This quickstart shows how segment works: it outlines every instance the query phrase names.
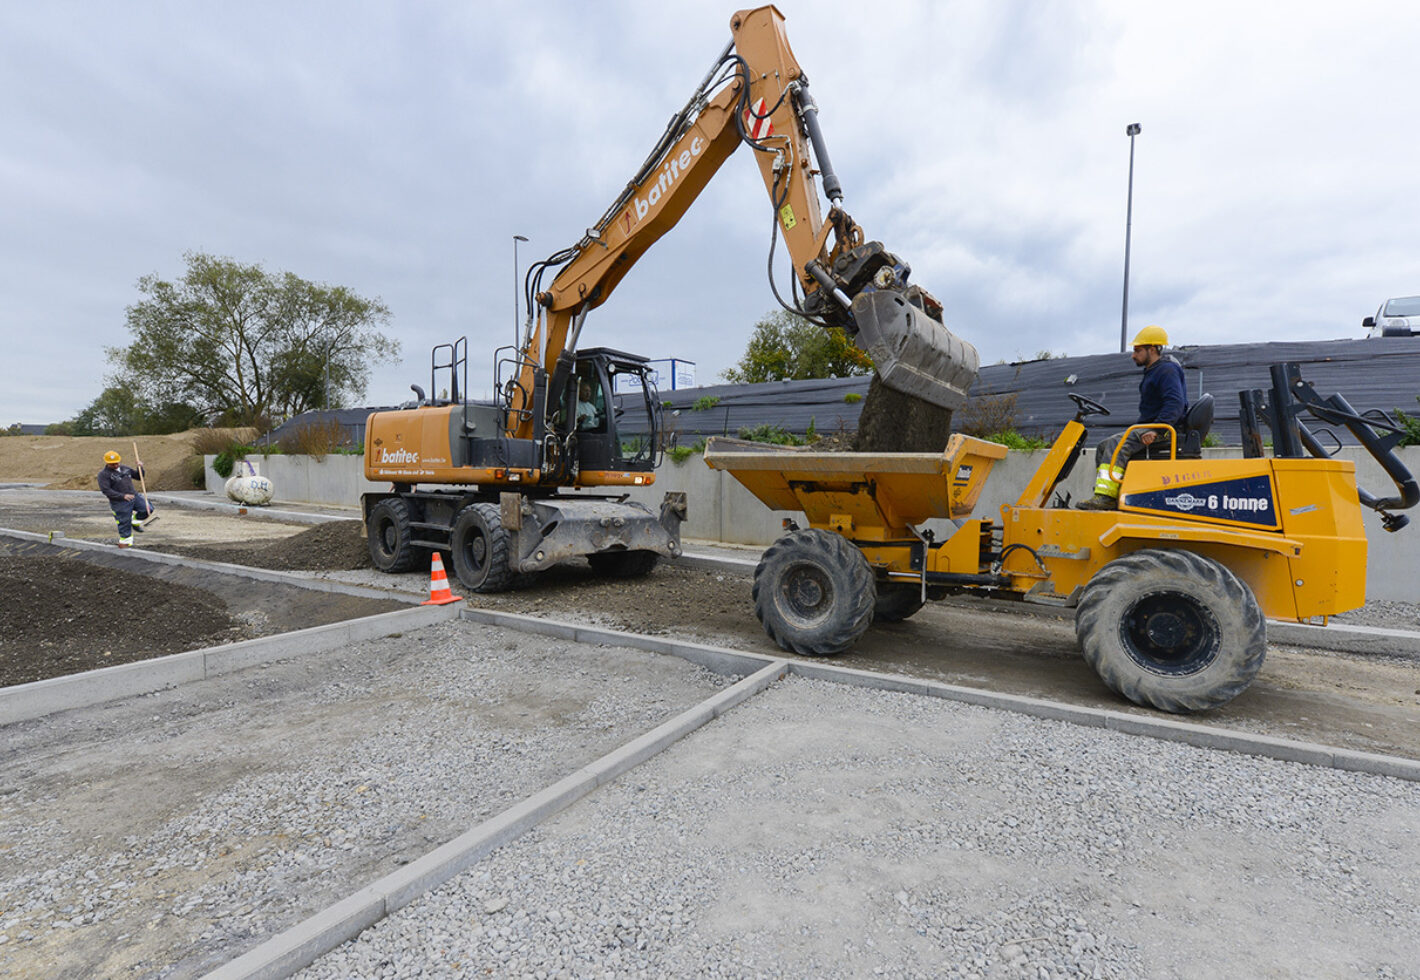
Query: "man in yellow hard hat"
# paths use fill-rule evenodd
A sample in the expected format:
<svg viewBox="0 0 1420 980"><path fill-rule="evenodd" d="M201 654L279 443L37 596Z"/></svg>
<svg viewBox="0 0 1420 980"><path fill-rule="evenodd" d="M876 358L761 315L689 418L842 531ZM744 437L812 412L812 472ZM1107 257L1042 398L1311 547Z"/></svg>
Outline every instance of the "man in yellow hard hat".
<svg viewBox="0 0 1420 980"><path fill-rule="evenodd" d="M1132 359L1144 372L1140 382L1139 416L1134 424L1165 423L1178 429L1189 409L1182 365L1172 356L1162 353L1169 340L1163 327L1152 325L1141 329L1133 341ZM1117 510L1121 482L1128 462L1160 438L1168 438L1168 431L1160 429L1135 430L1126 437L1122 432L1103 440L1096 449L1097 476L1093 496L1076 505L1081 510Z"/></svg>
<svg viewBox="0 0 1420 980"><path fill-rule="evenodd" d="M99 471L97 477L99 488L108 500L118 527L118 548L132 548L134 530L143 531L144 525L155 519L152 507L146 497L135 490L132 479L136 476L141 477L146 474L140 461L136 470L121 464L121 455L114 450L104 454L104 468Z"/></svg>

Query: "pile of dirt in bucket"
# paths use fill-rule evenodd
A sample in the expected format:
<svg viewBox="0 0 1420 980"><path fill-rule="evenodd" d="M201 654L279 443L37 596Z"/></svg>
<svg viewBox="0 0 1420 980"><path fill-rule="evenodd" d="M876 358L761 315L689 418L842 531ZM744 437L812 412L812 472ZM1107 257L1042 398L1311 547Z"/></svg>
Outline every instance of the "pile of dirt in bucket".
<svg viewBox="0 0 1420 980"><path fill-rule="evenodd" d="M64 557L0 557L0 687L247 639L247 628L229 616L225 602L207 591Z"/></svg>
<svg viewBox="0 0 1420 980"><path fill-rule="evenodd" d="M343 520L320 524L282 539L195 545L169 544L155 545L150 549L193 558L279 571L323 570L332 571L366 568L370 566L367 542L362 535L362 523L356 520Z"/></svg>

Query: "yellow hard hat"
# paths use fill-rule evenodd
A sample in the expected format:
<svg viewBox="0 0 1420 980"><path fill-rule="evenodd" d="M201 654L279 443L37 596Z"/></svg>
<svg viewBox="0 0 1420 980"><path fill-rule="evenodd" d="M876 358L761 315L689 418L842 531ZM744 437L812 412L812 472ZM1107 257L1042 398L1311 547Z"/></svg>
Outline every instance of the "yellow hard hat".
<svg viewBox="0 0 1420 980"><path fill-rule="evenodd" d="M1166 331L1162 327L1155 325L1149 325L1139 331L1132 343L1133 347L1154 345L1159 346L1165 346L1169 343Z"/></svg>
<svg viewBox="0 0 1420 980"><path fill-rule="evenodd" d="M115 451L107 451L103 457L105 464L115 464L121 462L121 457L119 453Z"/></svg>

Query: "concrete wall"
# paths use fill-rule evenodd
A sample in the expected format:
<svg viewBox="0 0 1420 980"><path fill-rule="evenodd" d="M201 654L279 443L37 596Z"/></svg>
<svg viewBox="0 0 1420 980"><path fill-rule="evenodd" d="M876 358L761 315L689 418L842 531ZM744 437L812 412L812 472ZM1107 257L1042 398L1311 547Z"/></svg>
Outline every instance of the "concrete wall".
<svg viewBox="0 0 1420 980"><path fill-rule="evenodd" d="M682 531L686 538L766 547L782 533L782 518L792 517L804 524L801 512L771 512L728 474L708 468L698 455L682 463L664 462L652 487L630 489L630 496L657 511L665 491L685 491L689 501L689 517ZM307 457L281 456L255 457L258 471L272 480L279 500L356 506L363 491L388 489L388 483L371 483L363 479L363 457L333 455L318 463ZM1386 533L1374 511L1363 509L1369 546L1367 596L1373 598L1420 602L1420 510L1410 513L1415 525L1395 533ZM1046 450L1011 453L996 464L975 510L976 515L997 517L1001 506L1014 501L1043 459ZM1356 461L1359 485L1382 497L1395 495L1393 484L1369 454L1357 447L1346 447L1337 456ZM1063 486L1077 501L1089 495L1093 484L1093 455L1088 452ZM1397 453L1413 473L1420 474L1420 447L1406 447ZM225 481L210 469L212 457L208 457L207 488L222 494ZM1205 449L1206 458L1237 458L1239 449ZM939 537L949 531L939 527Z"/></svg>
<svg viewBox="0 0 1420 980"><path fill-rule="evenodd" d="M360 494L373 490L388 490L389 482L373 483L363 478L363 456L328 454L321 462L307 456L277 454L268 456L252 456L241 463L243 474L248 463L261 475L273 481L276 499L284 501L334 505L358 506ZM213 456L205 456L206 490L223 495L226 481L212 469Z"/></svg>

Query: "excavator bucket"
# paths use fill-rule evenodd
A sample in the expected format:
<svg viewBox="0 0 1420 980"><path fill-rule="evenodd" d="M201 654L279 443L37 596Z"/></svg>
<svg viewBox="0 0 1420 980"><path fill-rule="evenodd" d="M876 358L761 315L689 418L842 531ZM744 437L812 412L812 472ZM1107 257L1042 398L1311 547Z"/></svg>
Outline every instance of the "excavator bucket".
<svg viewBox="0 0 1420 980"><path fill-rule="evenodd" d="M956 410L966 401L968 392L978 375L979 357L974 346L958 337L899 292L879 290L861 293L852 300L851 312L859 330L854 342L872 358L881 383L889 388L948 410Z"/></svg>

